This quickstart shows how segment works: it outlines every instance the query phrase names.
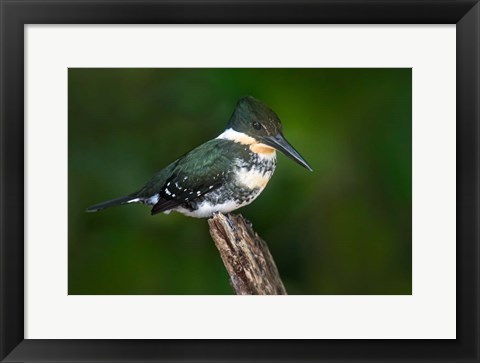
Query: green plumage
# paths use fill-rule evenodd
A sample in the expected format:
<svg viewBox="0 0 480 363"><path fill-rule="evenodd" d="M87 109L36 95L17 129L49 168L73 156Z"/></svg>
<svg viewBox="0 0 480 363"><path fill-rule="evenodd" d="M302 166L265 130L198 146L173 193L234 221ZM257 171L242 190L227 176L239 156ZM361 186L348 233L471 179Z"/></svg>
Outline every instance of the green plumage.
<svg viewBox="0 0 480 363"><path fill-rule="evenodd" d="M157 173L135 196L146 197L153 195L165 184L169 181L177 182L181 182L183 188L187 188L191 190L198 190L203 184L207 187L220 180L219 176L231 166L234 159L239 157L239 154L249 154L242 145L226 140L218 139L212 139L185 154L162 170Z"/></svg>
<svg viewBox="0 0 480 363"><path fill-rule="evenodd" d="M234 159L242 158L246 158L248 154L248 149L239 144L227 140L217 139L213 139L199 146L181 157L159 172L139 191L135 194L135 197L147 198L160 191L160 197L164 199L155 204L151 214L155 214L189 202L230 182L232 178ZM169 195L166 190L170 191Z"/></svg>

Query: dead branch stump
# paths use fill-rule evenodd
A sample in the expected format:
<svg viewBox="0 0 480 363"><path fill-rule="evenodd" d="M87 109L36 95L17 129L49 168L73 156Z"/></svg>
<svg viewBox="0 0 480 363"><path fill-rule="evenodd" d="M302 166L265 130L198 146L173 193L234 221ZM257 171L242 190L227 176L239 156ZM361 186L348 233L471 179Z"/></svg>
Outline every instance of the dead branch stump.
<svg viewBox="0 0 480 363"><path fill-rule="evenodd" d="M287 295L286 291L272 256L265 241L261 239L253 229L251 223L245 219L240 215L216 213L213 217L208 220L210 233L220 254L224 264L230 277L230 282L234 290L237 295Z"/></svg>

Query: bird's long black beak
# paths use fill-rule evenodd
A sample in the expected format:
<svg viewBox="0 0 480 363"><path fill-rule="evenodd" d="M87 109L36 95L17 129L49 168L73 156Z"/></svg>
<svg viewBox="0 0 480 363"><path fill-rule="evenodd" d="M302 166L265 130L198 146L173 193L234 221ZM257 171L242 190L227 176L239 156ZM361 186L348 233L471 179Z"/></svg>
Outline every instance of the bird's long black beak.
<svg viewBox="0 0 480 363"><path fill-rule="evenodd" d="M295 149L284 137L282 134L279 134L275 136L266 136L261 138L261 142L278 150L284 153L288 157L310 171L314 171L299 153Z"/></svg>

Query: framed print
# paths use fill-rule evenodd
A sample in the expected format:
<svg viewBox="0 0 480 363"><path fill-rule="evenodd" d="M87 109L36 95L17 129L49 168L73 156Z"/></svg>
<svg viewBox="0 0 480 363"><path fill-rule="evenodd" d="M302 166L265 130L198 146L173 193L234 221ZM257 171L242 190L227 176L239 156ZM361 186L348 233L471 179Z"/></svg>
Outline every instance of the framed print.
<svg viewBox="0 0 480 363"><path fill-rule="evenodd" d="M65 361L441 361L478 362L478 209L479 39L480 6L477 1L218 2L118 1L7 1L2 1L1 226L1 361Z"/></svg>

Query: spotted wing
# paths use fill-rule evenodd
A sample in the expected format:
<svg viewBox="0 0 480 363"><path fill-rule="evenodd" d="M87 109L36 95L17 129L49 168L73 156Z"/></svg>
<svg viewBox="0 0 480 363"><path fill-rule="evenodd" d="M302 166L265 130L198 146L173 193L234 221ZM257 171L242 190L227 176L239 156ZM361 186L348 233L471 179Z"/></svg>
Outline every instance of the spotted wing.
<svg viewBox="0 0 480 363"><path fill-rule="evenodd" d="M177 181L174 181L178 178L171 178L159 193L159 200L153 207L151 211L152 215L169 210L183 204L188 203L207 193L219 188L222 184L222 182L210 182L201 184L191 183L187 185ZM182 180L181 174L178 179Z"/></svg>
<svg viewBox="0 0 480 363"><path fill-rule="evenodd" d="M223 141L219 140L214 140L202 145L188 153L178 160L170 175L166 180L160 189L158 202L153 207L151 211L152 215L169 210L183 204L191 202L200 197L221 187L228 177L228 169L232 162L229 158L230 154L225 152L222 148Z"/></svg>

